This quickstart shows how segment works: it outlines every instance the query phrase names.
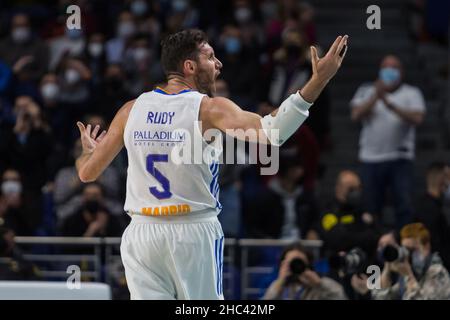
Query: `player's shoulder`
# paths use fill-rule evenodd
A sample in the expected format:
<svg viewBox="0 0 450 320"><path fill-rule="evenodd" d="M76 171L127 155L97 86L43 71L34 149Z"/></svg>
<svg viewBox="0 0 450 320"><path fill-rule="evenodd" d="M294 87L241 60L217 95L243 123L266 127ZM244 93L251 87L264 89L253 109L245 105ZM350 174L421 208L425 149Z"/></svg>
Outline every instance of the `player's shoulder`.
<svg viewBox="0 0 450 320"><path fill-rule="evenodd" d="M124 113L124 114L128 115L133 107L137 99L134 99L127 102L123 105L119 111L120 112Z"/></svg>

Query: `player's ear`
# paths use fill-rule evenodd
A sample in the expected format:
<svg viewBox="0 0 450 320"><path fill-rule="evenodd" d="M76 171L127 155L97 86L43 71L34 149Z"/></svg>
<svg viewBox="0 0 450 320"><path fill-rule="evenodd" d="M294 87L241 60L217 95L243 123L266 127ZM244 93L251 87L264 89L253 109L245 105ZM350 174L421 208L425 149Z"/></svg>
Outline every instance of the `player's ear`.
<svg viewBox="0 0 450 320"><path fill-rule="evenodd" d="M184 64L184 68L185 74L187 74L191 75L195 73L196 69L196 62L192 60L185 60Z"/></svg>

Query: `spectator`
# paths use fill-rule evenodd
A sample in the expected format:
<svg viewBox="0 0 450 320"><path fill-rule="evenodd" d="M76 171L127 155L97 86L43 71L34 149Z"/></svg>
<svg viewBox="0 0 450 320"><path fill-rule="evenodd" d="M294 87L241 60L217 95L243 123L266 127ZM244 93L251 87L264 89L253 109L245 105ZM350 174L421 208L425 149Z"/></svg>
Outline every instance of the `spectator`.
<svg viewBox="0 0 450 320"><path fill-rule="evenodd" d="M382 61L380 66L379 77L374 83L361 85L350 103L352 109L351 118L355 121L361 121L363 126L360 138L359 158L362 168L362 175L365 198L368 211L380 217L385 201L385 193L388 186L392 188L396 217L396 224L397 230L412 220L412 204L411 191L413 172L413 162L415 154L415 129L423 120L425 109L424 99L419 89L402 82L403 67L398 57L389 54Z"/></svg>
<svg viewBox="0 0 450 320"><path fill-rule="evenodd" d="M13 169L6 169L3 174L2 177L0 199L0 227L6 227L12 229L18 236L33 236L35 230L41 222L41 217L42 213L38 202L34 199L24 192L21 178L19 172Z"/></svg>
<svg viewBox="0 0 450 320"><path fill-rule="evenodd" d="M107 41L106 46L106 55L108 64L115 63L121 63L125 52L130 40L134 35L136 31L136 26L134 18L132 14L128 11L124 11L120 13L118 19L116 33L116 37Z"/></svg>
<svg viewBox="0 0 450 320"><path fill-rule="evenodd" d="M40 81L40 92L43 117L52 129L53 135L60 144L67 144L67 137L70 136L70 127L71 123L69 121L67 112L64 108L60 101L61 93L61 80L53 73L46 73Z"/></svg>
<svg viewBox="0 0 450 320"><path fill-rule="evenodd" d="M432 253L431 248L430 239L431 235L422 223L413 223L404 226L400 232L401 238L401 243L409 252L409 258L401 261L386 262L383 269L381 277L381 289L375 289L371 290L372 298L379 300L395 300L399 299L406 300L446 300L450 299L450 279L448 271L443 265L438 253L436 252ZM395 273L399 275L399 279L397 283L391 284L391 273Z"/></svg>
<svg viewBox="0 0 450 320"><path fill-rule="evenodd" d="M325 277L321 277L312 269L313 257L311 253L298 243L286 247L281 256L279 264L279 271L277 279L270 285L263 297L264 300L342 300L346 300L347 298L341 285L332 279ZM298 272L297 268L292 267L294 260L299 264L304 266L303 272Z"/></svg>
<svg viewBox="0 0 450 320"><path fill-rule="evenodd" d="M313 45L317 42L316 26L314 21L315 17L315 9L310 3L306 2L301 2L299 5L299 9L300 13L299 22L300 28L304 31L308 44Z"/></svg>
<svg viewBox="0 0 450 320"><path fill-rule="evenodd" d="M111 215L107 208L103 205L103 201L99 184L87 184L84 189L84 196L82 206L73 214L68 217L63 223L61 230L61 235L66 236L91 237L116 237L122 235L122 226L118 218Z"/></svg>
<svg viewBox="0 0 450 320"><path fill-rule="evenodd" d="M125 71L128 75L126 82L127 90L134 96L138 96L145 91L148 90L158 84L165 81L164 73L161 66L154 53L150 48L150 42L147 35L143 34L138 34L132 39L129 49L126 50L124 62L123 64Z"/></svg>
<svg viewBox="0 0 450 320"><path fill-rule="evenodd" d="M285 29L282 36L282 47L275 52L273 58L275 64L271 73L268 91L268 99L272 104L277 106L291 94L295 93L298 89L305 85L311 74L311 67L308 56L307 41L304 34L296 29ZM314 133L322 149L328 146L330 126L329 119L329 101L327 89L321 95L315 102L314 113L312 113L305 123Z"/></svg>
<svg viewBox="0 0 450 320"><path fill-rule="evenodd" d="M76 29L70 29L66 26L65 30L65 34L50 41L50 59L49 70L54 71L64 59L77 59L81 58L85 49L86 45L86 36L84 28Z"/></svg>
<svg viewBox="0 0 450 320"><path fill-rule="evenodd" d="M55 183L54 200L57 207L67 205L82 192L83 185L79 179L75 166L75 161L80 155L82 150L81 145L81 141L79 138L73 147L71 165L60 169L56 176ZM119 174L113 167L109 167L97 180L105 192L105 196L112 199L117 199L119 196Z"/></svg>
<svg viewBox="0 0 450 320"><path fill-rule="evenodd" d="M104 80L99 89L94 92L93 101L93 110L104 116L107 122L111 122L117 111L125 102L131 100L132 96L125 85L126 80L126 76L121 65L117 64L112 64L107 66L104 76Z"/></svg>
<svg viewBox="0 0 450 320"><path fill-rule="evenodd" d="M43 120L41 114L40 109L30 97L26 96L20 96L15 101L15 105L13 111L16 116L16 121L14 125L5 124L0 127L0 154L2 155L0 159L0 170L4 170L8 167L14 166L21 172L24 186L25 189L39 193L40 189L48 180L48 159L52 149L52 143L53 139L47 124Z"/></svg>
<svg viewBox="0 0 450 320"><path fill-rule="evenodd" d="M47 70L48 66L48 48L46 44L34 36L29 18L26 14L18 13L12 17L11 24L11 33L7 38L0 41L0 59L10 66L15 66L17 71L23 69L28 73L28 77L33 81L37 81Z"/></svg>
<svg viewBox="0 0 450 320"><path fill-rule="evenodd" d="M81 60L67 58L62 60L56 71L61 83L60 101L64 108L68 114L71 123L75 123L88 109L91 96L89 84L92 74L90 70Z"/></svg>
<svg viewBox="0 0 450 320"><path fill-rule="evenodd" d="M244 210L248 235L249 237L264 238L272 238L297 240L300 239L318 239L317 226L319 215L319 210L314 195L310 192L306 191L301 183L304 173L304 169L302 165L295 156L284 156L280 161L279 171L277 176L257 195L257 199L251 199Z"/></svg>
<svg viewBox="0 0 450 320"><path fill-rule="evenodd" d="M99 86L102 80L106 67L106 60L105 39L103 33L95 33L90 36L84 54L84 63L91 72L92 75L91 80L92 87L95 89Z"/></svg>
<svg viewBox="0 0 450 320"><path fill-rule="evenodd" d="M244 46L241 29L232 25L226 25L224 28L219 40L223 53L222 63L228 67L220 71L223 78L229 86L230 96L241 105L245 106L246 109L251 110L256 109L256 101L259 96L260 87L257 81L259 73L259 66L252 55L248 54L248 48ZM235 76L239 73L239 77Z"/></svg>
<svg viewBox="0 0 450 320"><path fill-rule="evenodd" d="M61 204L57 207L57 223L59 228L67 233L68 231L64 228L69 226L67 220L72 219L79 221L83 214L83 209L88 201L93 201L98 202L100 207L104 209L108 214L108 216L122 217L123 213L123 206L115 198L106 197L101 185L97 183L93 183L82 186L82 193L71 197L68 201ZM76 230L84 229L83 223L82 226L78 226Z"/></svg>
<svg viewBox="0 0 450 320"><path fill-rule="evenodd" d="M422 222L431 233L431 248L439 253L446 268L450 268L450 227L443 210L444 193L450 184L450 180L447 180L446 171L448 168L445 163L439 162L433 162L428 168L426 176L426 182L427 186L426 193L418 199L416 207L416 215L415 217L418 222Z"/></svg>
<svg viewBox="0 0 450 320"><path fill-rule="evenodd" d="M350 170L343 170L338 175L335 187L335 194L334 198L327 206L321 219L321 237L324 241L324 249L327 256L336 254L341 251L348 251L355 247L359 247L369 255L373 254L375 250L378 234L375 219L370 213L365 211L362 204L362 186L359 176L354 172Z"/></svg>
<svg viewBox="0 0 450 320"><path fill-rule="evenodd" d="M355 274L351 276L350 281L345 284L346 291L349 297L353 298L357 300L368 300L372 299L371 293L367 285L368 278L366 274L361 273L359 274ZM385 256L385 249L389 246L398 248L400 243L399 234L395 231L391 230L384 233L379 237L376 250L376 255L374 259L369 258L369 262L373 263L381 267L384 265L385 261L384 254ZM392 284L395 284L398 280L398 274L392 274L391 277Z"/></svg>
<svg viewBox="0 0 450 320"><path fill-rule="evenodd" d="M5 281L18 281L41 280L40 270L32 263L24 258L23 254L20 249L16 245L14 239L15 235L14 231L8 228L0 227L0 280Z"/></svg>

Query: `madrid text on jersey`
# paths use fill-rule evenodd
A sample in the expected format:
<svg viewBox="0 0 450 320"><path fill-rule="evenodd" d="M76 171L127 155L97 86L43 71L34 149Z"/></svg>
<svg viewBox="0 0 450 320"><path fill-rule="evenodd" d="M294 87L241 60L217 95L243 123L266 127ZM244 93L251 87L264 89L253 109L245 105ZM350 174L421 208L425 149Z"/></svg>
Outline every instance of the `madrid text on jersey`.
<svg viewBox="0 0 450 320"><path fill-rule="evenodd" d="M170 216L190 213L191 209L190 205L186 204L181 204L179 205L158 206L152 207L147 207L141 208L141 213L142 215L161 216Z"/></svg>

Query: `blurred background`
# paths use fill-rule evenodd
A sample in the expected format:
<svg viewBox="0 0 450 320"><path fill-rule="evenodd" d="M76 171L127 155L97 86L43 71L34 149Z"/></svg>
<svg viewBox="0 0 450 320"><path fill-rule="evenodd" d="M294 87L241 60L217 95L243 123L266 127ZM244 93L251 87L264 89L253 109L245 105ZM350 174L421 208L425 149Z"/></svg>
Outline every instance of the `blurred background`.
<svg viewBox="0 0 450 320"><path fill-rule="evenodd" d="M217 95L230 98L245 109L266 116L289 95L304 85L311 75L309 47L315 44L322 56L338 34L349 34L349 51L339 72L312 107L308 120L280 150L280 172L275 176L259 176L259 165L222 165L220 175L222 211L219 217L227 238L224 265L224 297L237 299L262 298L271 282L279 276L279 262L285 246L298 240L313 253L309 262L319 276L332 278L345 288L347 298L358 298L347 278L357 272L348 270L344 257L356 247L365 253L357 256L366 263L378 263L377 254L382 236L394 232L400 245L402 227L420 221L430 233L431 252L438 252L445 267L450 267L450 134L449 26L450 2L435 0L379 0L381 29L367 29L369 0L241 0L219 1L200 0L58 1L2 1L0 6L0 280L67 280L67 265L80 265L83 281L108 283L115 299L128 299L119 252L120 237L129 219L123 211L127 159L125 149L95 183L82 184L73 163L81 151L77 120L107 128L117 110L127 101L165 82L160 62L160 41L168 34L187 28L200 28L208 34L210 43L224 66L217 84ZM66 29L67 7L74 4L81 8L81 30ZM238 157L249 158L244 150L238 150Z"/></svg>

